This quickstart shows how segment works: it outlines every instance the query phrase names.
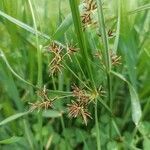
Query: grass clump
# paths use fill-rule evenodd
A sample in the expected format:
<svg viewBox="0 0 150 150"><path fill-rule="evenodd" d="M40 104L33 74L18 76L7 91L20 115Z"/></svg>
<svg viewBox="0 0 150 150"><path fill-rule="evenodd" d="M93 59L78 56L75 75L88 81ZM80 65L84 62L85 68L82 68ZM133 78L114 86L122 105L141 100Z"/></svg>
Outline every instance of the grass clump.
<svg viewBox="0 0 150 150"><path fill-rule="evenodd" d="M150 55L149 48L149 11L150 5L147 0L128 1L115 0L117 1L87 0L72 0L66 1L58 0L54 2L49 0L40 1L38 0L15 0L0 0L0 30L1 34L0 41L0 123L0 149L55 149L67 150L78 149L105 149L111 150L112 148L120 150L125 149L141 149L148 150L150 143L150 125L149 121L150 93L149 78L150 68L149 59Z"/></svg>

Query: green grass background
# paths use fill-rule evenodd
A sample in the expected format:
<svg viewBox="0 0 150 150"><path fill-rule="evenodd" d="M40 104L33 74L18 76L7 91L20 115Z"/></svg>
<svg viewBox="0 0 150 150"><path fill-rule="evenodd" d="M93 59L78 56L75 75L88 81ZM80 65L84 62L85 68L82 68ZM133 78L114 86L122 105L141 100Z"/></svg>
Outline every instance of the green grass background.
<svg viewBox="0 0 150 150"><path fill-rule="evenodd" d="M67 0L1 0L0 3L0 149L4 150L15 149L13 150L40 149L53 149L57 150L78 149L91 150L99 149L118 150L127 149L136 150L140 149L149 150L150 144L150 45L150 16L149 9L150 7L149 0L116 0L112 1L105 0L103 6L103 17L99 4L98 11L94 12L99 21L99 30L103 33L101 38L97 37L98 29L89 28L86 32L82 32L78 9L79 1ZM71 91L71 86L74 82L78 85L84 87L83 83L89 83L90 88L97 87L102 84L106 90L108 96L102 100L111 110L116 118L111 117L108 111L101 102L98 101L97 108L97 117L95 119L94 110L95 103L90 109L93 119L89 121L88 126L85 126L80 119L68 119L65 107L70 101L70 98L65 98L55 103L57 111L48 111L28 113L29 106L27 102L37 102L38 98L35 93L35 86L43 87L45 83L51 96L61 96ZM51 40L55 40L59 43L65 45L66 41L72 41L79 44L80 50L73 58L73 62L66 61L67 67L63 69L63 73L51 78L48 73L48 65L51 59L48 54L43 53L44 49L43 47L49 44ZM110 49L114 49L122 58L122 64L117 68L113 69L108 67L107 52ZM104 50L104 57L106 57L106 61L108 73L101 71L99 61L92 56L97 49ZM115 32L116 36L109 40L109 45L107 45L105 31L112 28ZM110 90L107 84L107 80L111 78ZM139 103L141 106L142 113L140 117ZM60 111L64 111L64 115L60 115ZM134 125L141 120L137 126ZM110 126L112 135L110 137ZM57 91L65 91L61 93ZM97 0L97 3L102 2Z"/></svg>

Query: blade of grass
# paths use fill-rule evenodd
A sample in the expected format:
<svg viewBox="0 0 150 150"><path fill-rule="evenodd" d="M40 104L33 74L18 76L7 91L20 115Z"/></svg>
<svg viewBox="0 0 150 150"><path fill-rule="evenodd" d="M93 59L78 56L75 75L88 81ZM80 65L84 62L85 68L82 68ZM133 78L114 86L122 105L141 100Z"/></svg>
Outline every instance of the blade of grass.
<svg viewBox="0 0 150 150"><path fill-rule="evenodd" d="M140 6L136 9L129 12L127 13L130 15L140 12L146 10L150 9L150 4L145 4L147 5Z"/></svg>
<svg viewBox="0 0 150 150"><path fill-rule="evenodd" d="M5 18L11 22L24 29L29 32L33 34L36 34L36 30L28 25L22 22L17 19L16 19L13 17L12 17L9 15L5 13L0 10L0 16L4 17ZM49 39L51 38L47 35L38 31L39 32L37 32L39 36L46 38L44 39Z"/></svg>
<svg viewBox="0 0 150 150"><path fill-rule="evenodd" d="M113 71L111 71L111 74L119 78L125 82L126 82L129 88L129 90L131 98L131 103L132 115L132 119L136 126L138 126L139 122L141 118L142 114L140 103L137 92L136 91L129 81L128 81L120 74Z"/></svg>
<svg viewBox="0 0 150 150"><path fill-rule="evenodd" d="M78 6L78 2L73 0L69 0L70 4L70 6L72 14L73 21L75 29L79 44L82 57L82 60L85 65L84 67L86 68L86 71L92 83L92 87L96 88L95 87L95 85L92 73L91 67L89 62L88 59L89 58L88 51L86 44L84 33L83 34L82 27L80 17L79 9Z"/></svg>
<svg viewBox="0 0 150 150"><path fill-rule="evenodd" d="M14 136L12 137L11 137L7 139L2 140L1 139L0 144L10 144L18 142L21 140L21 137L18 137Z"/></svg>
<svg viewBox="0 0 150 150"><path fill-rule="evenodd" d="M12 74L25 83L35 88L38 88L31 83L27 81L20 76L13 70L8 61L6 57L5 56L5 55L1 49L0 52L0 56L3 60L8 68L12 73Z"/></svg>
<svg viewBox="0 0 150 150"><path fill-rule="evenodd" d="M46 34L39 31L37 31L32 27L28 25L17 19L16 19L13 17L5 13L0 10L0 16L1 16L13 23L25 30L35 35L35 34L39 34L37 35L46 39L47 40L51 40L49 41L53 40L50 36ZM63 47L66 47L64 45L59 42L54 40L54 42Z"/></svg>
<svg viewBox="0 0 150 150"><path fill-rule="evenodd" d="M6 124L15 120L19 118L29 114L30 112L28 110L27 112L19 113L18 113L7 118L0 122L0 126L6 125Z"/></svg>

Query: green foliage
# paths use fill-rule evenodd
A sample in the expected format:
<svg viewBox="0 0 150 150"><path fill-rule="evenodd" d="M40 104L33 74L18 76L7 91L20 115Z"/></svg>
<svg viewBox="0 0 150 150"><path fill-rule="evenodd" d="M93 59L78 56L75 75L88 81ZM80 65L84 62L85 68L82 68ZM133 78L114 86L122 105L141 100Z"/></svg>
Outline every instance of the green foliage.
<svg viewBox="0 0 150 150"><path fill-rule="evenodd" d="M25 0L1 0L0 3L0 105L0 150L21 150L32 149L40 150L44 149L49 150L67 150L78 149L89 150L93 149L120 150L124 149L139 150L149 150L150 144L150 80L149 76L150 72L150 65L149 61L150 57L150 31L150 12L149 14L150 5L148 0L116 0L112 1L106 0L68 0ZM56 68L56 72L52 73L53 66Z"/></svg>

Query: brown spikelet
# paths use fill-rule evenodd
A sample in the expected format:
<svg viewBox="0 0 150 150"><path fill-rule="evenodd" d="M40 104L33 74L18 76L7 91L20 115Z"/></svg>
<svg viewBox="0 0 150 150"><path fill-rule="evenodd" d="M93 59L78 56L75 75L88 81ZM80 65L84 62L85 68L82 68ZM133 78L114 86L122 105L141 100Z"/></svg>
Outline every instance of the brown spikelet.
<svg viewBox="0 0 150 150"><path fill-rule="evenodd" d="M78 45L76 44L73 45L71 41L71 43L67 43L67 44L66 48L67 46L66 50L67 50L65 55L63 57L67 55L71 61L72 63L71 55L75 53L80 49L76 47Z"/></svg>
<svg viewBox="0 0 150 150"><path fill-rule="evenodd" d="M110 52L111 64L114 66L116 66L121 64L121 56L119 56L112 51Z"/></svg>
<svg viewBox="0 0 150 150"><path fill-rule="evenodd" d="M53 100L54 102L55 98L54 99L50 99L48 96L47 90L45 86L44 87L44 88L37 91L37 94L40 98L42 100L35 103L29 103L30 106L31 104L30 110L31 112L37 109L39 110L44 109L52 108L53 106Z"/></svg>
<svg viewBox="0 0 150 150"><path fill-rule="evenodd" d="M96 26L94 25L97 25L97 21L94 21L93 17L92 16L92 11L96 9L97 9L97 5L95 1L96 0L85 0L83 3L83 7L84 5L83 10L83 14L81 16L82 24L83 28L83 32L86 28L87 27L92 25Z"/></svg>
<svg viewBox="0 0 150 150"><path fill-rule="evenodd" d="M73 101L72 103L67 105L68 107L69 114L68 114L70 118L75 118L79 116L81 116L85 124L86 126L87 124L87 122L88 118L92 119L91 115L87 110L82 104L82 103L79 102L81 101L75 102Z"/></svg>
<svg viewBox="0 0 150 150"><path fill-rule="evenodd" d="M76 97L77 100L83 103L83 105L87 105L89 101L90 96L89 96L85 90L81 89L74 84L72 87L73 91L73 96Z"/></svg>
<svg viewBox="0 0 150 150"><path fill-rule="evenodd" d="M50 45L48 49L51 54L52 52L53 56L51 62L49 64L49 71L50 75L54 75L59 72L63 72L61 70L63 67L62 62L63 58L62 60L63 56L63 48L55 43L56 42L52 42L52 44Z"/></svg>

